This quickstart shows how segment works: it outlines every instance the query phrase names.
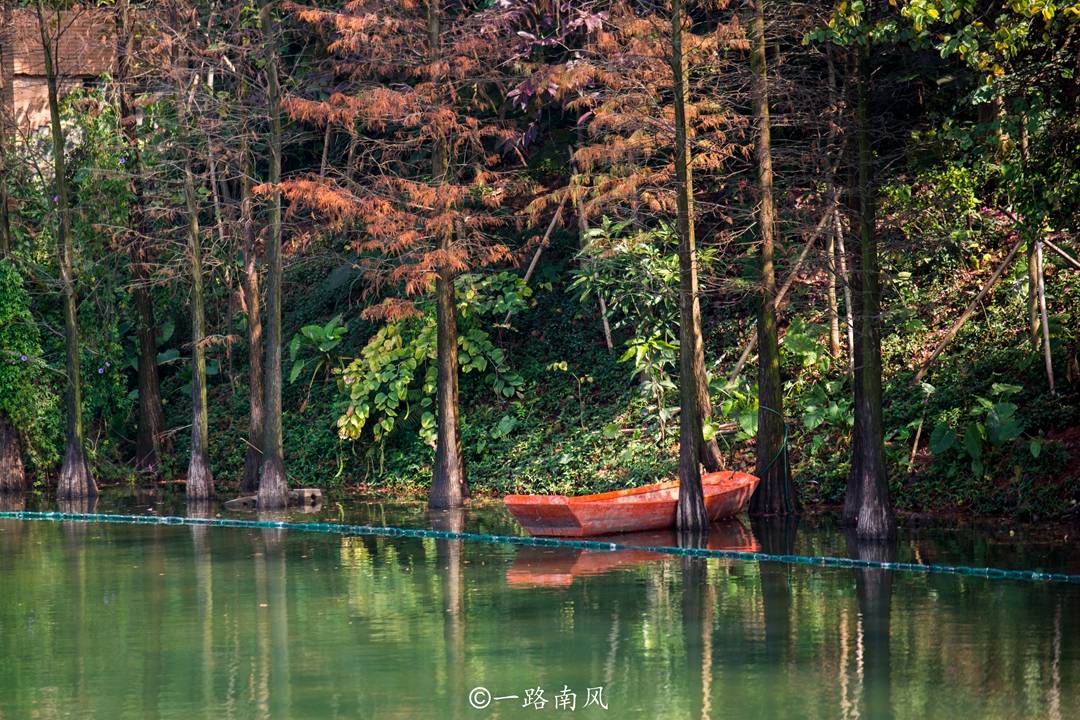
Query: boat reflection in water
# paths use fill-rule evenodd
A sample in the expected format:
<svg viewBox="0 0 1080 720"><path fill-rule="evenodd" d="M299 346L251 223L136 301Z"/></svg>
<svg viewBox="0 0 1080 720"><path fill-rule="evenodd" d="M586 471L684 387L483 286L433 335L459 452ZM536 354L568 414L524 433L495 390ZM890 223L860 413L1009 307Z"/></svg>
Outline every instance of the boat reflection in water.
<svg viewBox="0 0 1080 720"><path fill-rule="evenodd" d="M603 541L634 548L610 551L602 550L585 550L550 547L520 547L506 575L507 584L515 586L569 587L576 577L593 576L658 560L670 556L644 548L669 547L683 547L675 530L652 531L602 536ZM755 552L761 549L753 533L737 519L711 525L707 538L700 546L712 550Z"/></svg>

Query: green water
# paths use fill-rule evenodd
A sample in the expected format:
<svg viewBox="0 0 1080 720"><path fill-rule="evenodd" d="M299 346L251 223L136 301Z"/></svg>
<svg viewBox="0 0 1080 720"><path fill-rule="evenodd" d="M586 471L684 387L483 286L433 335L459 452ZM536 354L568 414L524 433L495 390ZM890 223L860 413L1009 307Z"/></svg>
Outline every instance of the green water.
<svg viewBox="0 0 1080 720"><path fill-rule="evenodd" d="M1074 718L1080 716L1080 588L1076 586L855 570L530 548L420 539L352 538L271 530L4 521L0 521L0 718L448 718L585 717L636 718ZM813 544L816 533L754 527L763 546ZM868 558L905 556L914 545L905 541L900 547L850 546L851 553ZM501 698L481 710L469 705L470 691L480 686ZM522 708L527 690L543 689L547 706ZM554 707L564 686L576 694L576 710ZM588 688L601 688L606 708L585 705Z"/></svg>

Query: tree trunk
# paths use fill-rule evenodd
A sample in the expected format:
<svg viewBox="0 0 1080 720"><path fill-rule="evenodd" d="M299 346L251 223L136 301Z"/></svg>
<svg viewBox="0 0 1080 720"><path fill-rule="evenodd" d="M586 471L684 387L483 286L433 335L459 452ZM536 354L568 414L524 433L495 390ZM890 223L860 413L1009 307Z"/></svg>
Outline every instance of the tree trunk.
<svg viewBox="0 0 1080 720"><path fill-rule="evenodd" d="M836 187L836 170L830 176L832 195L832 235L830 239L830 260L832 271L830 281L830 302L835 306L836 298L836 281L840 283L844 298L845 324L845 334L847 341L847 361L846 365L849 376L854 376L855 348L851 280L848 270L848 256L845 246L843 219L840 209L840 195ZM835 68L832 49L826 54L828 73L828 82L830 105L837 114L841 111L837 87ZM829 132L829 147L836 138L839 120L838 116L831 124ZM838 340L834 338L835 356L839 357ZM837 169L842 162L843 150L837 160ZM838 313L834 310L831 315L838 320ZM833 338L837 329L833 329ZM833 328L838 324L834 321Z"/></svg>
<svg viewBox="0 0 1080 720"><path fill-rule="evenodd" d="M8 143L13 134L14 98L13 86L14 66L14 55L12 51L12 3L4 2L0 7L0 258L9 254L12 242L11 225L9 213L10 159L8 155Z"/></svg>
<svg viewBox="0 0 1080 720"><path fill-rule="evenodd" d="M679 383L680 399L679 491L676 520L679 530L699 530L708 526L708 518L704 503L699 463L702 441L702 415L701 396L708 391L698 386L704 374L703 361L700 375L695 370L695 355L699 347L703 355L703 345L700 332L700 313L694 229L693 191L690 146L686 108L689 92L682 42L683 13L681 0L672 0L671 31L672 52L670 61L673 75L675 126L675 157L678 216L680 282L680 379Z"/></svg>
<svg viewBox="0 0 1080 720"><path fill-rule="evenodd" d="M333 125L331 121L327 120L326 126L324 134L319 176L325 178L329 164L329 157L330 147L332 143L332 135Z"/></svg>
<svg viewBox="0 0 1080 720"><path fill-rule="evenodd" d="M192 167L192 152L190 148L185 151L184 188L189 224L189 250L192 277L191 300L192 332L192 410L191 451L186 490L188 501L201 501L213 496L214 490L213 478L208 457L208 415L205 352L205 323L201 242L201 232L198 216L199 211ZM186 116L180 122L187 123Z"/></svg>
<svg viewBox="0 0 1080 720"><path fill-rule="evenodd" d="M785 515L798 513L798 503L789 470L779 362L779 349L775 300L777 290L774 263L775 231L775 212L772 188L773 182L763 1L756 0L751 57L753 81L752 91L758 138L756 153L759 196L758 224L761 236L761 292L758 327L759 361L758 384L759 404L756 449L756 473L761 480L750 502L750 513L756 515Z"/></svg>
<svg viewBox="0 0 1080 720"><path fill-rule="evenodd" d="M1052 358L1047 308L1045 290L1045 276L1044 272L1042 242L1036 242L1037 290L1042 332L1041 342L1050 395L1056 395Z"/></svg>
<svg viewBox="0 0 1080 720"><path fill-rule="evenodd" d="M260 3L260 20L263 36L267 82L267 100L271 127L269 140L270 156L269 184L272 188L269 235L266 250L267 272L267 305L264 386L263 462L258 494L258 506L262 511L287 507L288 491L283 456L281 348L282 344L281 309L282 296L282 230L280 182L281 176L282 129L276 46L276 33L269 0Z"/></svg>
<svg viewBox="0 0 1080 720"><path fill-rule="evenodd" d="M468 492L459 428L458 349L455 298L453 279L449 272L442 270L436 279L437 313L437 432L435 467L432 484L429 494L429 509L461 508Z"/></svg>
<svg viewBox="0 0 1080 720"><path fill-rule="evenodd" d="M134 263L137 287L132 291L137 318L138 360L137 382L138 390L138 411L135 466L137 472L143 473L154 479L161 478L161 465L162 439L165 428L157 366L156 327L151 292L145 285L147 278L142 258L136 258Z"/></svg>
<svg viewBox="0 0 1080 720"><path fill-rule="evenodd" d="M138 365L137 369L138 409L135 464L136 471L153 479L161 478L161 439L165 428L157 366L156 327L147 266L149 251L146 245L146 225L143 214L144 201L141 173L141 157L138 144L136 112L132 94L130 70L134 49L133 19L129 0L117 3L118 50L117 77L121 123L128 147L128 168L133 199L129 212L129 221L132 233L130 254L134 277L133 297L136 313L136 331L138 343Z"/></svg>
<svg viewBox="0 0 1080 720"><path fill-rule="evenodd" d="M71 223L65 161L65 140L60 119L57 72L54 60L54 48L43 0L37 0L36 7L46 75L56 190L54 199L59 215L57 230L58 261L64 309L67 386L67 438L65 454L61 469L57 492L60 499L74 499L97 496L97 489L85 456L83 432L79 340L77 317L77 299L73 263L74 248L71 231Z"/></svg>
<svg viewBox="0 0 1080 720"><path fill-rule="evenodd" d="M256 492L259 486L260 467L262 463L262 438L264 423L263 330L261 312L260 284L252 189L253 166L247 136L245 132L241 178L241 208L243 269L241 277L242 290L247 318L247 335L249 366L249 428L241 490L247 493Z"/></svg>
<svg viewBox="0 0 1080 720"><path fill-rule="evenodd" d="M1039 282L1039 278L1037 254L1037 228L1029 227L1033 218L1025 217L1024 220L1029 237L1027 244L1027 267L1028 289L1027 297L1028 313L1028 329L1029 341L1034 352L1039 352L1041 343L1040 338L1040 315L1037 290ZM1027 127L1028 119L1026 113L1020 113L1019 146L1022 170L1024 177L1024 185L1031 186L1027 178L1029 155L1029 139Z"/></svg>
<svg viewBox="0 0 1080 720"><path fill-rule="evenodd" d="M436 282L437 317L437 432L435 465L432 483L429 493L429 509L460 508L469 494L461 446L460 425L458 344L454 279L449 269L443 267L438 270ZM440 20L438 0L428 0L427 21L429 57L436 58L440 43ZM438 139L432 151L432 174L436 183L445 183L449 169L448 147L444 139ZM453 231L447 231L440 240L440 251L449 251Z"/></svg>
<svg viewBox="0 0 1080 720"><path fill-rule="evenodd" d="M20 493L25 490L25 475L21 453L21 443L19 434L5 413L0 412L0 495Z"/></svg>
<svg viewBox="0 0 1080 720"><path fill-rule="evenodd" d="M1037 295L1038 281L1038 276L1035 233L1031 232L1027 244L1027 268L1028 290L1027 296L1028 312L1028 336L1033 351L1037 352L1040 348L1040 318Z"/></svg>
<svg viewBox="0 0 1080 720"><path fill-rule="evenodd" d="M837 289L839 268L835 232L830 232L827 243L826 255L828 279L827 296L830 331L829 340L830 354L835 362L839 361L842 351L840 331L839 306Z"/></svg>
<svg viewBox="0 0 1080 720"><path fill-rule="evenodd" d="M849 307L850 335L849 339L851 354L849 365L852 378L853 394L853 404L856 414L863 400L861 335L862 321L862 285L859 259L854 250L847 257L847 261L842 260L847 267L847 282L845 288ZM840 524L854 527L858 519L862 502L861 438L857 428L853 428L851 439L851 450L844 505ZM842 236L838 236L842 246L843 242Z"/></svg>
<svg viewBox="0 0 1080 720"><path fill-rule="evenodd" d="M349 127L349 143L346 161L346 178L351 181L355 175L356 167L356 151L358 143L358 135L353 126Z"/></svg>
<svg viewBox="0 0 1080 720"><path fill-rule="evenodd" d="M830 325L830 352L835 362L841 357L840 323L837 289L839 269L837 242L835 207L837 203L833 202L833 220L830 234L827 242L828 302ZM828 84L830 99L830 108L834 111L838 110L836 99L836 85L835 66L832 55L832 49L828 48L826 54L828 73ZM825 150L827 154L837 134L837 124L834 120L830 125L828 136L829 140ZM835 192L835 171L829 181L834 198L839 197Z"/></svg>
<svg viewBox="0 0 1080 720"><path fill-rule="evenodd" d="M11 27L11 5L5 2L0 9L0 260L9 256L11 248L11 233L8 209L9 166L7 152L9 133L8 117L12 109L13 94L11 86L13 70L13 57L10 49ZM22 460L20 435L4 412L0 412L0 494L22 492L25 487L25 474Z"/></svg>
<svg viewBox="0 0 1080 720"><path fill-rule="evenodd" d="M834 230L836 242L836 254L838 262L839 275L843 290L845 310L845 326L848 350L847 369L849 375L854 375L855 350L854 317L854 305L852 285L852 274L849 270L849 256L845 245L844 232L841 213L838 206L834 213Z"/></svg>
<svg viewBox="0 0 1080 720"><path fill-rule="evenodd" d="M705 369L704 350L704 343L701 329L700 312L700 300L694 303L698 306L697 316L698 320L696 328L692 328L695 336L694 351L692 358L695 380L694 384L698 395L697 400L700 428L712 419L713 411L709 389L708 375ZM724 459L717 442L715 438L707 440L703 436L699 448L699 461L704 467L707 472L716 472L724 469Z"/></svg>
<svg viewBox="0 0 1080 720"><path fill-rule="evenodd" d="M880 273L878 264L871 163L872 159L867 127L869 70L867 53L863 48L857 57L858 69L857 129L858 137L858 188L860 219L860 262L859 266L861 299L859 331L859 363L855 370L861 381L862 391L855 408L855 432L858 437L856 448L861 495L856 530L859 538L893 538L897 529L891 502L884 460L884 435L882 411L882 387L880 341Z"/></svg>

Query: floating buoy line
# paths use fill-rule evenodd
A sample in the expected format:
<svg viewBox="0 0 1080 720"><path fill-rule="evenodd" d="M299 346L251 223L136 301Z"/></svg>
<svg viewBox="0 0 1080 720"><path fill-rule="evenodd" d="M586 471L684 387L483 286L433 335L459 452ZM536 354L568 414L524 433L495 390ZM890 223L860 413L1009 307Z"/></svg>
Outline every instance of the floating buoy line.
<svg viewBox="0 0 1080 720"><path fill-rule="evenodd" d="M266 530L271 529L345 536L370 536L450 540L534 547L545 547L610 552L632 550L675 556L723 559L747 562L769 562L839 569L874 570L1039 582L1080 584L1080 575L1039 571L866 560L829 556L811 556L685 547L636 545L592 540L571 540L555 538L516 536L428 529L315 522L300 522L145 515L93 514L28 511L0 512L0 519L36 521L213 527Z"/></svg>

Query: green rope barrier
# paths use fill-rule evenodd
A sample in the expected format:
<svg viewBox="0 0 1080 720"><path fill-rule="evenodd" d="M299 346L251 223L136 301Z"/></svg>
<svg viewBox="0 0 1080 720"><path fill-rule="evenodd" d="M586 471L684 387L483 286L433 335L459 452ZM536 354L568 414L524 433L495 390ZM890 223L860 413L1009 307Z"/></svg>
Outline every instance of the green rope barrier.
<svg viewBox="0 0 1080 720"><path fill-rule="evenodd" d="M809 556L695 548L632 545L594 540L568 540L555 538L512 536L464 532L332 523L296 523L281 521L222 518L191 518L143 515L85 514L52 512L17 511L0 513L0 519L71 522L219 527L249 529L272 529L352 536L375 536L459 540L485 543L605 551L635 550L669 555L724 559L749 562L772 562L830 568L855 569L870 569L927 574L937 574L1026 581L1080 584L1080 575L1023 570L876 561L827 556Z"/></svg>

